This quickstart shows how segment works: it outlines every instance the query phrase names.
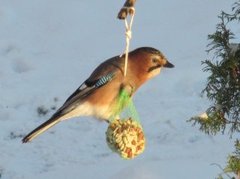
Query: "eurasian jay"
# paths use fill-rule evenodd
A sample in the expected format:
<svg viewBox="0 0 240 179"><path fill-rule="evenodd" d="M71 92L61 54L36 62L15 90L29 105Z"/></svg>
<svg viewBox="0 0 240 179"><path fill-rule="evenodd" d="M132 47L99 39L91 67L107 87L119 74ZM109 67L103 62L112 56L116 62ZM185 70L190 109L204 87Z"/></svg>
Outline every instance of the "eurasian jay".
<svg viewBox="0 0 240 179"><path fill-rule="evenodd" d="M125 106L119 103L119 95L121 90L126 90L130 97L131 97L141 85L153 77L159 74L162 67L172 68L174 65L170 63L160 51L154 48L148 47L140 47L129 53L128 61L127 74L125 77L124 74L125 55L120 56L116 56L105 61L97 67L86 81L80 85L80 86L51 117L51 118L32 131L21 140L25 143L30 141L59 122L71 118L81 116L93 116L99 119L108 120L118 115Z"/></svg>

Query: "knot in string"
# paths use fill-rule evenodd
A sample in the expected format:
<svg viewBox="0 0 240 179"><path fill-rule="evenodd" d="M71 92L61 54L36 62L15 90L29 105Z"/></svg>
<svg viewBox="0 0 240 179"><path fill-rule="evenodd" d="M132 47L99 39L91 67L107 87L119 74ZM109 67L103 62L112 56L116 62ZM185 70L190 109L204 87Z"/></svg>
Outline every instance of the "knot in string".
<svg viewBox="0 0 240 179"><path fill-rule="evenodd" d="M132 37L132 31L128 29L127 28L125 33L126 37L126 40L129 40L130 41Z"/></svg>

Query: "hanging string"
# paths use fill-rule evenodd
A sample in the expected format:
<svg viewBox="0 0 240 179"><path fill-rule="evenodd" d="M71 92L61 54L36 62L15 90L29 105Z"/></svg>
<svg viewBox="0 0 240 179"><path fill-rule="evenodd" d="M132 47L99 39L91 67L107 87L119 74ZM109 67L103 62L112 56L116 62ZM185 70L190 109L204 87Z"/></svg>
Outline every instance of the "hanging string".
<svg viewBox="0 0 240 179"><path fill-rule="evenodd" d="M133 7L129 7L129 8L131 12L130 16L131 15L130 21L129 23L127 18L124 19L125 23L125 27L126 29L125 33L126 39L125 57L124 72L124 76L128 75L127 74L128 60L128 55L129 51L130 41L132 37L132 25L134 20L135 12L135 8Z"/></svg>
<svg viewBox="0 0 240 179"><path fill-rule="evenodd" d="M127 74L128 59L128 55L130 43L130 41L132 37L132 31L131 31L134 18L135 14L135 10L134 5L135 7L136 0L126 0L123 6L120 10L117 17L121 20L125 20L125 26L126 30L125 34L126 38L125 58L124 71L124 76L128 75ZM128 22L127 17L131 15L130 22Z"/></svg>

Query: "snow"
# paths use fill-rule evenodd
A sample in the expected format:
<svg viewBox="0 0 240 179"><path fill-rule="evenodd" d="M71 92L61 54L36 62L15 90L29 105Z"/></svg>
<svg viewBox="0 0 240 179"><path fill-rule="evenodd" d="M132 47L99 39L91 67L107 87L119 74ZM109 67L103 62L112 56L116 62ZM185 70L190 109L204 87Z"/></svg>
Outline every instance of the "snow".
<svg viewBox="0 0 240 179"><path fill-rule="evenodd" d="M159 76L150 81L138 91L134 98L135 103L141 118L147 140L146 151L134 160L123 160L118 155L111 152L105 141L105 132L108 124L89 118L80 118L63 122L51 129L29 144L21 144L22 136L49 118L53 112L52 107L60 107L65 100L89 75L98 64L108 58L123 52L125 43L123 22L116 19L117 13L124 2L107 0L103 2L80 0L36 0L32 1L2 0L0 4L0 78L0 121L1 125L0 136L0 178L7 179L78 178L118 179L173 179L177 178L194 179L212 179L222 172L218 167L210 165L216 162L224 167L227 155L233 150L233 140L227 136L219 135L212 137L199 132L197 128L186 122L190 117L203 113L209 103L207 99L201 97L200 93L206 82L207 74L202 71L201 61L206 59L207 35L215 31L215 25L219 22L217 16L221 10L230 12L233 0L201 0L138 1L136 7L137 12L133 26L133 37L130 47L134 49L141 46L150 46L160 49L176 67L172 69L164 69ZM39 116L36 109L42 105L50 112L45 116ZM239 33L239 27L235 30Z"/></svg>

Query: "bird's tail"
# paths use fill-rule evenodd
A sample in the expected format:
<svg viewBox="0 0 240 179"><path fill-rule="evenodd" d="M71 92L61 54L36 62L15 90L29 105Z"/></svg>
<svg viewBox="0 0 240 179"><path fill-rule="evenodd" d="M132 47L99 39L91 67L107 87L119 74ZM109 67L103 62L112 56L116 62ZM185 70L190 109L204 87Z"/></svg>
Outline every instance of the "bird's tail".
<svg viewBox="0 0 240 179"><path fill-rule="evenodd" d="M25 143L29 142L33 139L36 138L36 137L50 128L55 125L62 120L61 119L61 118L53 116L52 118L51 118L47 121L42 124L27 135L22 139L22 142Z"/></svg>

